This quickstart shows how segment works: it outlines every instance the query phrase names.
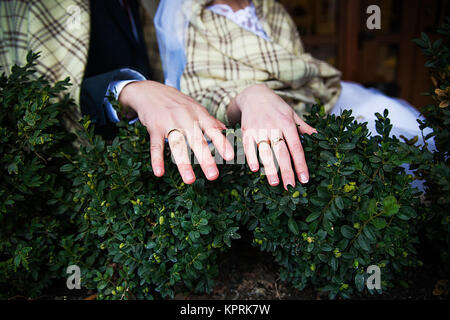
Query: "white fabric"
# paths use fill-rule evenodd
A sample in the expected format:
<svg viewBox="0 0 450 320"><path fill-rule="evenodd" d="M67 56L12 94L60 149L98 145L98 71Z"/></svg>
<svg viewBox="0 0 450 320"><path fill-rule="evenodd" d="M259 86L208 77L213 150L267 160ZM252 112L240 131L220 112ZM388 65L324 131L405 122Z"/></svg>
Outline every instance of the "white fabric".
<svg viewBox="0 0 450 320"><path fill-rule="evenodd" d="M337 102L331 111L332 114L339 115L342 110L352 110L352 113L359 122L368 122L368 128L372 134L377 134L375 126L376 117L375 112L382 114L387 108L389 112L389 118L393 127L391 133L399 138L402 135L409 139L419 136L418 144L423 144L423 137L416 119L425 120L414 107L403 100L389 97L374 89L368 89L357 83L342 81L342 92ZM434 149L434 141L428 140L430 150ZM424 129L424 136L432 132L430 128Z"/></svg>
<svg viewBox="0 0 450 320"><path fill-rule="evenodd" d="M115 81L110 82L107 90L105 96L103 104L104 104L105 108L108 118L111 122L116 123L120 121L117 112L113 107L109 101L108 97L112 93L117 100L123 88L128 84L132 82L146 80L146 78L140 73L134 70L128 68L124 68L119 71L114 80ZM137 117L129 122L131 124L135 123L138 119Z"/></svg>
<svg viewBox="0 0 450 320"><path fill-rule="evenodd" d="M161 60L164 72L165 84L176 88L180 90L180 79L186 64L185 45L187 30L191 16L192 0L161 0L154 18L154 24L156 32Z"/></svg>
<svg viewBox="0 0 450 320"><path fill-rule="evenodd" d="M218 4L212 5L206 8L218 14L222 15L237 24L243 28L269 41L271 40L263 29L256 14L256 10L252 2L250 5L246 7L235 12L233 10L229 5L223 4Z"/></svg>

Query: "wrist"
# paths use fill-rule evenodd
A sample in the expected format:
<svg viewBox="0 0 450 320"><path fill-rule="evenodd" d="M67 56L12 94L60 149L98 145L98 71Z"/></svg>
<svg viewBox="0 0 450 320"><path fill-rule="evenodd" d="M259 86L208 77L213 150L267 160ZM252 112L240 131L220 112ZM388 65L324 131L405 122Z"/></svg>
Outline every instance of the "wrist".
<svg viewBox="0 0 450 320"><path fill-rule="evenodd" d="M249 86L245 89L236 97L234 101L236 105L236 107L241 113L247 107L252 104L259 99L265 90L267 90L267 86L263 84L257 84Z"/></svg>
<svg viewBox="0 0 450 320"><path fill-rule="evenodd" d="M122 107L122 114L127 118L134 118L136 117L138 112L136 108L137 106L135 102L134 103L134 99L136 96L136 89L138 86L140 81L136 81L128 84L124 86L118 97L118 101Z"/></svg>

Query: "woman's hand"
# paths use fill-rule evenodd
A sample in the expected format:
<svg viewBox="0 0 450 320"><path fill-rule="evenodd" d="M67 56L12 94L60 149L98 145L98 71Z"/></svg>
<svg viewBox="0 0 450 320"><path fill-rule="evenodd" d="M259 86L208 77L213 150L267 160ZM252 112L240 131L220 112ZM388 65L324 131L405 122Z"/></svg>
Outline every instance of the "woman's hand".
<svg viewBox="0 0 450 320"><path fill-rule="evenodd" d="M211 154L207 143L204 137L204 133L209 137L220 154L227 161L234 158L233 148L221 131L226 129L225 125L210 115L206 109L190 97L171 87L152 81L138 81L126 85L120 93L119 102L128 110L127 114L131 115L130 109L137 113L140 121L147 129L150 136L150 149L152 166L154 174L159 177L164 176L164 139L168 138L169 145L173 156L183 180L187 185L195 182L195 177L187 150L186 137L207 179L212 180L216 179L219 175L218 169L214 159Z"/></svg>
<svg viewBox="0 0 450 320"><path fill-rule="evenodd" d="M301 183L307 183L309 179L308 169L298 132L305 134L318 133L315 129L305 123L285 101L265 85L254 85L241 92L230 104L227 110L227 115L231 123L240 121L243 137L243 144L248 165L252 171L259 171L259 166L256 145L258 150L269 184L275 186L279 184L279 180L273 154L278 162L285 190L289 184L295 187L295 175L291 163L291 156L293 161L296 174Z"/></svg>

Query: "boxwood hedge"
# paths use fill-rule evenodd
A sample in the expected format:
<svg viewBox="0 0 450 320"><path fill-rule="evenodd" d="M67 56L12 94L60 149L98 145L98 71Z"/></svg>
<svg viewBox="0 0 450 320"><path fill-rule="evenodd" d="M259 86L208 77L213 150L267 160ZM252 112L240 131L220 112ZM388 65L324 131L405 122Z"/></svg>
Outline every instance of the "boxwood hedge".
<svg viewBox="0 0 450 320"><path fill-rule="evenodd" d="M302 137L311 175L310 183L285 190L281 186L271 187L266 184L264 175L251 173L246 165L225 164L220 167L221 179L210 183L200 178L190 187L181 182L174 164L167 160L167 173L163 179L154 178L149 157L149 142L147 132L141 124L129 125L121 122L118 135L110 145L94 134L86 121L80 139L90 142L80 148L80 154L60 169L73 181L72 193L74 203L81 204L78 211L73 211L72 220L79 218L78 233L64 239L64 246L71 249L74 258L69 262L81 266L84 285L97 289L101 298L139 298L172 297L178 289L208 293L218 272L217 259L219 252L226 250L232 245L232 240L240 237L239 230L246 227L254 233L254 245L262 250L271 252L280 266L280 277L301 289L310 283L329 292L331 298L339 294L346 297L365 288L366 268L370 265L378 265L382 271L382 290L392 286L393 276L402 272L402 268L417 264L414 245L417 241L417 224L420 220L415 210L419 205L419 192L411 187L412 176L407 174L402 164L407 163L420 151L415 147L388 136L391 128L387 114L378 115L377 127L380 136L370 136L365 124L356 123L348 110L338 117L333 116L321 117L320 108L315 107L307 120L319 130L318 134Z"/></svg>
<svg viewBox="0 0 450 320"><path fill-rule="evenodd" d="M365 123L358 123L347 110L339 116L325 115L321 106L314 106L306 120L318 130L317 134L301 137L310 171L310 183L285 190L281 186L269 187L262 173L252 173L245 164L219 164L220 178L212 183L200 178L192 185L184 185L167 153L165 177L155 178L150 164L149 139L146 129L140 124L119 123L119 133L111 143L95 135L89 119L83 119L78 134L78 146L62 124L64 115L73 106L69 98L57 99L68 84L68 80L51 86L42 78L34 79L33 65L37 55L29 54L27 66L13 68L11 76L0 77L0 123L1 155L0 262L2 295L9 296L19 293L36 297L54 279L65 279L67 266L75 264L81 269L83 287L95 290L99 299L148 299L172 297L179 291L209 292L219 271L218 264L219 255L229 249L245 229L253 234L253 245L260 250L270 252L280 267L280 277L301 290L309 285L328 293L330 298L355 296L364 292L382 292L397 284L406 268L419 265L416 249L419 233L430 220L430 210L421 201L421 192L411 187L413 176L404 170L408 163L423 178L433 166L433 154L390 135L391 126L387 112L377 115L377 135L370 135ZM381 269L381 289L366 289L367 267L375 265ZM199 166L194 167L198 178L202 176ZM229 130L228 134L239 137L238 131Z"/></svg>

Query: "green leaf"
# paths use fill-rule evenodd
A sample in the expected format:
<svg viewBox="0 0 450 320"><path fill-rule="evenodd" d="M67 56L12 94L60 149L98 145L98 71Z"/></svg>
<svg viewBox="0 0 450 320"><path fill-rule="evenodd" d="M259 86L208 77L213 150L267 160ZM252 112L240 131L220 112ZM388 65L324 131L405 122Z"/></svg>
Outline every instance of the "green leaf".
<svg viewBox="0 0 450 320"><path fill-rule="evenodd" d="M321 214L321 212L319 211L315 211L317 212L314 212L307 216L306 220L305 221L309 223L310 222L311 222L317 219Z"/></svg>
<svg viewBox="0 0 450 320"><path fill-rule="evenodd" d="M355 285L358 291L360 292L364 289L365 285L365 277L363 273L357 273L355 277Z"/></svg>
<svg viewBox="0 0 450 320"><path fill-rule="evenodd" d="M97 231L97 233L99 237L103 237L106 233L108 229L108 225L102 225Z"/></svg>
<svg viewBox="0 0 450 320"><path fill-rule="evenodd" d="M338 262L336 258L334 257L332 257L330 261L330 265L333 271L337 271L338 267Z"/></svg>
<svg viewBox="0 0 450 320"><path fill-rule="evenodd" d="M359 187L359 193L362 195L368 194L372 189L372 185L366 184L365 184Z"/></svg>
<svg viewBox="0 0 450 320"><path fill-rule="evenodd" d="M20 255L16 255L14 258L14 264L17 268L19 266L22 259L22 256Z"/></svg>
<svg viewBox="0 0 450 320"><path fill-rule="evenodd" d="M375 199L371 199L368 206L367 210L368 214L372 215L376 213L377 209L377 201Z"/></svg>
<svg viewBox="0 0 450 320"><path fill-rule="evenodd" d="M340 148L343 151L349 151L355 148L357 146L353 143L345 143L341 145Z"/></svg>
<svg viewBox="0 0 450 320"><path fill-rule="evenodd" d="M75 167L71 164L66 164L64 165L60 168L61 173L62 172L69 172L73 170L74 168Z"/></svg>
<svg viewBox="0 0 450 320"><path fill-rule="evenodd" d="M194 241L198 239L200 237L200 233L197 231L190 231L189 233L189 237Z"/></svg>
<svg viewBox="0 0 450 320"><path fill-rule="evenodd" d="M346 238L349 239L353 239L353 238L355 235L356 234L355 229L347 225L343 225L340 230L342 235Z"/></svg>
<svg viewBox="0 0 450 320"><path fill-rule="evenodd" d="M345 209L344 208L344 203L342 197L338 196L335 199L335 203L338 209L339 208L341 210Z"/></svg>
<svg viewBox="0 0 450 320"><path fill-rule="evenodd" d="M380 230L386 227L387 224L385 220L381 218L377 218L371 221L371 222L377 230Z"/></svg>
<svg viewBox="0 0 450 320"><path fill-rule="evenodd" d="M374 231L372 229L373 227L369 225L366 225L363 230L364 235L371 241L376 241L376 235Z"/></svg>
<svg viewBox="0 0 450 320"><path fill-rule="evenodd" d="M199 271L203 269L202 264L197 258L195 261L194 259L193 265L195 268L195 269L199 270Z"/></svg>
<svg viewBox="0 0 450 320"><path fill-rule="evenodd" d="M299 230L297 224L293 218L290 218L288 221L288 226L291 232L292 232L296 235L300 234L299 233Z"/></svg>
<svg viewBox="0 0 450 320"><path fill-rule="evenodd" d="M357 242L360 247L364 250L366 251L370 251L370 247L366 240L364 235L362 234L360 234L357 239Z"/></svg>
<svg viewBox="0 0 450 320"><path fill-rule="evenodd" d="M386 216L390 216L394 215L399 212L400 206L401 205L398 205L396 198L392 196L388 196L383 200L384 214Z"/></svg>
<svg viewBox="0 0 450 320"><path fill-rule="evenodd" d="M322 148L327 150L331 150L333 148L329 145L331 144L325 141L320 141L318 145Z"/></svg>

